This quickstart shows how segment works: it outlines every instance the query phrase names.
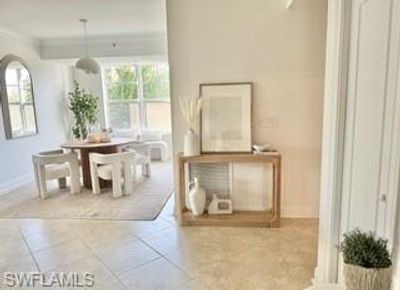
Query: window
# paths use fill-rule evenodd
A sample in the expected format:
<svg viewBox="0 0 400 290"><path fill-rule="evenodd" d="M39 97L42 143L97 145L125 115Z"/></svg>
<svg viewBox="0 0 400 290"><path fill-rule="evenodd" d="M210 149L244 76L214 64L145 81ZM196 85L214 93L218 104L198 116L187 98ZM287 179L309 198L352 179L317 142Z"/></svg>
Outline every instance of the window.
<svg viewBox="0 0 400 290"><path fill-rule="evenodd" d="M17 62L12 62L6 70L6 77L8 101L11 126L13 136L22 136L26 134L32 134L36 132L36 123L35 118L33 98L30 75L28 71L24 66Z"/></svg>
<svg viewBox="0 0 400 290"><path fill-rule="evenodd" d="M106 115L107 125L115 129L130 129L140 131L147 129L156 130L167 132L171 132L170 96L169 98L169 73L168 66L159 64L154 64L150 65L135 65L113 66L104 68L103 75L106 94L105 102L106 106Z"/></svg>

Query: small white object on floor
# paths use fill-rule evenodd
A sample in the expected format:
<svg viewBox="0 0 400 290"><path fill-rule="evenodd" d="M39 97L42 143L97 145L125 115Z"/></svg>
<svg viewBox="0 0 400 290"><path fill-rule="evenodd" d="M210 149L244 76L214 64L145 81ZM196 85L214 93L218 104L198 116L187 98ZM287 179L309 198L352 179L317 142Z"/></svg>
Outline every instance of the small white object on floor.
<svg viewBox="0 0 400 290"><path fill-rule="evenodd" d="M215 194L213 194L213 197L211 203L209 204L208 211L209 214L232 214L233 212L232 205L232 201L229 199L217 198L219 197Z"/></svg>

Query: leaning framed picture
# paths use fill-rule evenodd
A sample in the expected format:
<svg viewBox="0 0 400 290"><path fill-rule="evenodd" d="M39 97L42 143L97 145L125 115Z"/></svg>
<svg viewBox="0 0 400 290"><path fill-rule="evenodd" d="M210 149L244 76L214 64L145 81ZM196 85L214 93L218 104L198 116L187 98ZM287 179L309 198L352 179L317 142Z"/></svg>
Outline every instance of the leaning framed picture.
<svg viewBox="0 0 400 290"><path fill-rule="evenodd" d="M200 95L203 99L202 103L201 120L201 153L247 153L252 151L252 83L215 83L213 84L200 84Z"/></svg>

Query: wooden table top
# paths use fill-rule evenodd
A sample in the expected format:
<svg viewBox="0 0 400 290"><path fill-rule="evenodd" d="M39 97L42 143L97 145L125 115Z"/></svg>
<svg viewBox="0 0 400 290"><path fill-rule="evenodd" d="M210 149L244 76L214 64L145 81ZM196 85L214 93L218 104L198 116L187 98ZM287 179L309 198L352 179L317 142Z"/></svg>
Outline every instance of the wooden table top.
<svg viewBox="0 0 400 290"><path fill-rule="evenodd" d="M143 143L132 138L111 138L111 142L100 143L96 143L85 141L73 141L67 142L62 144L61 147L67 149L84 149L104 147L108 147L126 145L130 143L136 143L140 144Z"/></svg>

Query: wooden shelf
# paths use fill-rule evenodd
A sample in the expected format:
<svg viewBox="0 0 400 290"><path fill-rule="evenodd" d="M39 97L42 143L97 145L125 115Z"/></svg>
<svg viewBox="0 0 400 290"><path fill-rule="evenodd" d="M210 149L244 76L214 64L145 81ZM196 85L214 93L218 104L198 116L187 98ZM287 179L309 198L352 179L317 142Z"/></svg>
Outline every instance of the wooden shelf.
<svg viewBox="0 0 400 290"><path fill-rule="evenodd" d="M210 215L206 214L199 216L195 216L189 211L184 211L182 217L182 225L188 225L211 226L228 226L251 227L279 227L279 219L273 217L273 213L265 211L236 211L232 214L222 215Z"/></svg>
<svg viewBox="0 0 400 290"><path fill-rule="evenodd" d="M178 158L179 158L181 162L198 163L211 163L234 162L269 162L274 163L279 161L281 156L278 152L270 152L272 153L260 154L238 153L234 154L230 153L224 154L203 154L195 156L183 156L182 154L178 154Z"/></svg>
<svg viewBox="0 0 400 290"><path fill-rule="evenodd" d="M176 156L175 160L178 171L176 183L177 185L177 210L179 221L181 225L225 226L239 226L262 227L280 227L280 204L281 156L277 151L273 153L256 155L247 153L227 154L205 154L187 157L179 153ZM201 216L195 216L185 208L185 164L197 163L222 163L243 162L258 162L272 164L273 172L273 190L272 197L273 199L271 211L237 211L230 215L211 215L205 214Z"/></svg>

